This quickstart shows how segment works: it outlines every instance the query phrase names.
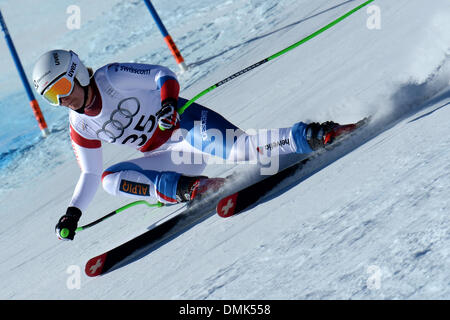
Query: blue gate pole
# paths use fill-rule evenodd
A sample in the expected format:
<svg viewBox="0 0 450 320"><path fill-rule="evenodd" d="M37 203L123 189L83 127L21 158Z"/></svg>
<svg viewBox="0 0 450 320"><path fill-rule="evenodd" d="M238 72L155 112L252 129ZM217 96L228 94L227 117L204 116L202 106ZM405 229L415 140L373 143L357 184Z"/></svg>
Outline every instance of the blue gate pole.
<svg viewBox="0 0 450 320"><path fill-rule="evenodd" d="M158 27L164 39L176 61L182 72L186 71L188 68L180 52L176 46L172 38L167 31L158 14L157 13L150 0L144 0L145 3L152 16Z"/></svg>
<svg viewBox="0 0 450 320"><path fill-rule="evenodd" d="M32 90L29 84L25 73L19 57L15 48L0 9L0 22L2 30L5 36L6 41L22 82L24 86L28 96L30 103L32 109L42 134L46 138L50 133L38 103L35 98Z"/></svg>

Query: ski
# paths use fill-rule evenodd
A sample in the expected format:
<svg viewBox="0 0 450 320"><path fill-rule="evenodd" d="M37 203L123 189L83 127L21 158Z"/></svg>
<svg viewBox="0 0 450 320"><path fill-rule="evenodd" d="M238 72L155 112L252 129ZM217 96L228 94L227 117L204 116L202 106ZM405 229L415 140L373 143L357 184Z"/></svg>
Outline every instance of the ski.
<svg viewBox="0 0 450 320"><path fill-rule="evenodd" d="M353 124L342 125L338 127L339 135L333 143L308 157L270 176L223 198L219 201L216 207L216 213L220 216L226 218L238 214L257 202L266 195L284 180L293 175L303 167L307 163L321 154L334 148L338 145L355 130L365 125L369 122L370 118L365 118Z"/></svg>
<svg viewBox="0 0 450 320"><path fill-rule="evenodd" d="M197 202L193 202L188 204L185 210L147 231L126 242L88 260L85 266L85 272L87 276L92 277L103 275L132 261L150 253L183 232L189 229L204 219L214 214L214 209L222 217L228 217L236 214L244 210L256 202L263 197L286 178L292 175L300 169L308 162L316 157L323 152L319 151L308 157L279 172L226 197L220 192L210 194ZM356 123L340 126L343 134L327 147L322 149L324 151L334 148L342 138L350 135L346 133L351 132L360 127L368 122L368 117Z"/></svg>
<svg viewBox="0 0 450 320"><path fill-rule="evenodd" d="M85 272L87 276L92 277L103 275L135 258L145 255L155 250L165 243L193 226L202 220L214 214L214 209L219 197L209 197L197 203L193 204L180 213L132 239L109 250L88 260L85 266Z"/></svg>

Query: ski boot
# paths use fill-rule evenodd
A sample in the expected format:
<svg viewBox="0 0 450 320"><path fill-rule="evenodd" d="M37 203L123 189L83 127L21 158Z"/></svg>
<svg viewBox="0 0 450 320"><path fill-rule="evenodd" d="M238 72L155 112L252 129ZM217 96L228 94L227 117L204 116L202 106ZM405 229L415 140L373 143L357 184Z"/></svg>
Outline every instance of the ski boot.
<svg viewBox="0 0 450 320"><path fill-rule="evenodd" d="M312 150L314 151L332 143L337 138L343 134L352 131L356 128L357 124L341 125L332 121L328 121L321 124L315 122L308 124L306 131L306 139Z"/></svg>
<svg viewBox="0 0 450 320"><path fill-rule="evenodd" d="M210 193L218 191L224 184L226 179L222 178L209 178L205 176L196 176L192 177L186 176L181 176L178 182L176 194L177 196L177 201L182 202L186 202L195 200L196 202L200 200Z"/></svg>

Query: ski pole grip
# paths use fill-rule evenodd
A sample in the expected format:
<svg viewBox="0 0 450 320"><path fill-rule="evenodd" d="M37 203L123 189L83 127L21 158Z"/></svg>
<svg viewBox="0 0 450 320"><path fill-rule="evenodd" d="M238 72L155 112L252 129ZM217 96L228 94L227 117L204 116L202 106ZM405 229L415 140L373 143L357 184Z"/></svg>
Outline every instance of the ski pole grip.
<svg viewBox="0 0 450 320"><path fill-rule="evenodd" d="M62 230L61 228L60 235L62 238L66 238L68 237L70 233L69 229L65 228L63 228Z"/></svg>

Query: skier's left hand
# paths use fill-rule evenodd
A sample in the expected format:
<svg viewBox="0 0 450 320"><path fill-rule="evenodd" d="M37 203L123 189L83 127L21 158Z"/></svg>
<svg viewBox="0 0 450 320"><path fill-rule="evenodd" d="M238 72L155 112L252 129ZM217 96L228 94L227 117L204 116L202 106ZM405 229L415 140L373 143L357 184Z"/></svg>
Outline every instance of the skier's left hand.
<svg viewBox="0 0 450 320"><path fill-rule="evenodd" d="M157 120L159 128L163 131L166 130L170 130L174 128L179 124L180 118L180 117L175 107L172 103L168 103L164 105L163 105L161 109L156 113Z"/></svg>

